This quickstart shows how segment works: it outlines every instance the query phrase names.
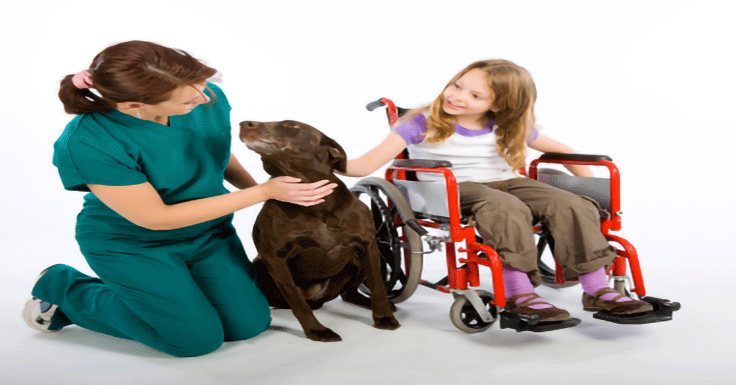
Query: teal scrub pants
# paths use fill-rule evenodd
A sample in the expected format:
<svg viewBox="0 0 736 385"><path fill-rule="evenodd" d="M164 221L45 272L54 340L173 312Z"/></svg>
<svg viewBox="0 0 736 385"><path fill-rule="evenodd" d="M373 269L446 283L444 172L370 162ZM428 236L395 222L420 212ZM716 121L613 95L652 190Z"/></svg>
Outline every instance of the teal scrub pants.
<svg viewBox="0 0 736 385"><path fill-rule="evenodd" d="M89 265L100 278L93 278L65 265L54 265L38 280L32 292L33 296L59 306L50 328L57 329L72 323L97 332L138 341L150 347L175 356L196 356L209 353L219 348L223 342L247 339L265 331L271 322L269 303L257 287L253 270L235 231L229 221L193 238L155 241L88 233L76 235L80 248Z"/></svg>

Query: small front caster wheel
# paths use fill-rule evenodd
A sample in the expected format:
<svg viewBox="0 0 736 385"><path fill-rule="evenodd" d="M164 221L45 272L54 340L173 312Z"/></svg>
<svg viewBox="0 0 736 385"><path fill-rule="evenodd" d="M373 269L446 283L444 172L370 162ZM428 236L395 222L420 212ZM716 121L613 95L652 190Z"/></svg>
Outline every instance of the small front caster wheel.
<svg viewBox="0 0 736 385"><path fill-rule="evenodd" d="M497 307L492 304L494 298L492 294L486 291L480 290L477 292L480 297L484 307L490 313L491 317L490 321L484 321L476 309L466 297L460 296L455 300L450 309L450 318L454 326L466 333L477 333L487 330L495 322L498 317Z"/></svg>

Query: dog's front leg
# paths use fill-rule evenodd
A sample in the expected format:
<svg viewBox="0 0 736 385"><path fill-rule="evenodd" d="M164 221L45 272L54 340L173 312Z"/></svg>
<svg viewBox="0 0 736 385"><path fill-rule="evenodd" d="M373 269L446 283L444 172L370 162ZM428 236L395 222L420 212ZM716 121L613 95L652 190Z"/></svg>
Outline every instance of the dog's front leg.
<svg viewBox="0 0 736 385"><path fill-rule="evenodd" d="M287 263L285 259L277 258L271 258L271 260L265 260L269 272L279 290L288 303L294 315L300 323L307 337L313 341L331 342L342 341L341 337L336 333L321 324L316 318L311 308L307 303L303 295L296 285Z"/></svg>
<svg viewBox="0 0 736 385"><path fill-rule="evenodd" d="M372 239L367 242L366 253L367 266L366 273L366 281L371 293L371 308L373 313L374 323L374 327L381 329L394 330L399 328L400 324L393 314L392 310L392 306L388 299L385 284L382 278L381 267L381 258L380 251L375 240Z"/></svg>

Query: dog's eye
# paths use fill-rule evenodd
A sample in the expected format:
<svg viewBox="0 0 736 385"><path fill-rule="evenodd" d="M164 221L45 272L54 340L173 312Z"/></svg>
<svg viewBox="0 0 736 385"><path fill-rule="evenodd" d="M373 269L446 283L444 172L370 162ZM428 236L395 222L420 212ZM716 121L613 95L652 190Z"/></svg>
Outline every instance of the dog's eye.
<svg viewBox="0 0 736 385"><path fill-rule="evenodd" d="M300 127L298 125L294 123L290 123L288 126L289 128L293 128L295 129Z"/></svg>

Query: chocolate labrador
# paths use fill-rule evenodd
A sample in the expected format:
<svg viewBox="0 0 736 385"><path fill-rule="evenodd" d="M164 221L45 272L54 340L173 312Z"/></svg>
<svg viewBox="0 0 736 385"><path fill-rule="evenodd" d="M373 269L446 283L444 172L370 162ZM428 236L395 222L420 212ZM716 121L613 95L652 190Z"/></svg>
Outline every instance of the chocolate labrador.
<svg viewBox="0 0 736 385"><path fill-rule="evenodd" d="M324 202L308 207L272 200L265 202L254 224L253 240L259 255L253 261L260 286L272 307L291 308L306 334L311 340L328 342L341 340L340 336L319 322L312 311L340 295L345 300L372 309L375 328L393 330L401 326L392 313L394 307L388 300L381 272L381 257L375 237L375 230L371 210L355 197L341 180L333 174L333 170L346 171L347 160L345 152L339 144L316 129L304 123L289 120L279 122L261 122L245 121L240 123L240 138L248 148L261 155L264 169L272 176L290 176L299 178L304 182L314 182L327 179L337 184L333 192L324 198ZM371 292L370 300L356 292L357 288L365 281Z"/></svg>

